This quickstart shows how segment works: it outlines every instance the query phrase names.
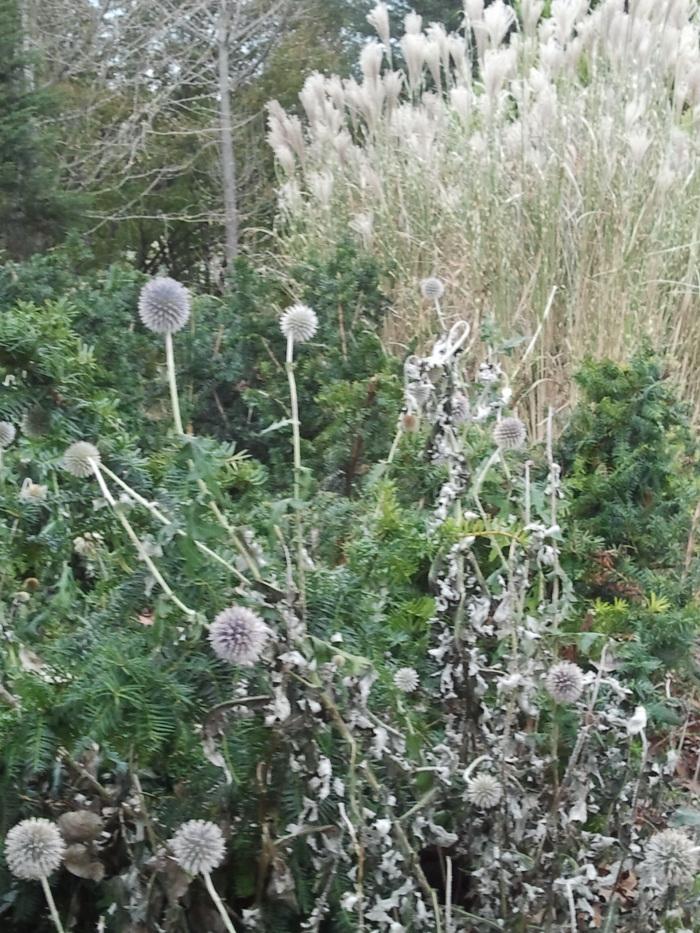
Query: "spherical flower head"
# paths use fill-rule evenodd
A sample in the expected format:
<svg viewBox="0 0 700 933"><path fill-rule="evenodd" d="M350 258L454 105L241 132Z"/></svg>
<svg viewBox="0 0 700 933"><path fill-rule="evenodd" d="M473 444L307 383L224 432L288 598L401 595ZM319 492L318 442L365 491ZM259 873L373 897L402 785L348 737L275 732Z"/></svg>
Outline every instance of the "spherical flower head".
<svg viewBox="0 0 700 933"><path fill-rule="evenodd" d="M242 666L253 666L260 658L271 633L269 628L256 613L244 607L233 606L218 614L209 629L209 640L215 653L225 661Z"/></svg>
<svg viewBox="0 0 700 933"><path fill-rule="evenodd" d="M467 799L478 808L484 810L493 808L498 805L503 795L503 789L499 780L491 774L485 773L477 775L469 781L467 787Z"/></svg>
<svg viewBox="0 0 700 933"><path fill-rule="evenodd" d="M139 315L145 326L155 333L164 334L172 334L182 329L190 316L191 304L189 292L182 284L169 277L157 277L146 284L142 289L139 297L138 306Z"/></svg>
<svg viewBox="0 0 700 933"><path fill-rule="evenodd" d="M670 887L691 885L700 870L700 849L686 833L675 829L667 829L654 835L646 845L643 867L643 874L651 879L664 889Z"/></svg>
<svg viewBox="0 0 700 933"><path fill-rule="evenodd" d="M0 447L5 448L9 447L15 439L16 435L16 429L12 423L5 421L0 421Z"/></svg>
<svg viewBox="0 0 700 933"><path fill-rule="evenodd" d="M318 327L318 319L316 313L306 305L298 303L285 310L280 319L280 327L284 336L296 343L303 343L314 337Z"/></svg>
<svg viewBox="0 0 700 933"><path fill-rule="evenodd" d="M420 286L422 295L426 300L433 301L437 301L441 299L444 294L445 288L444 284L438 277L429 277L422 280Z"/></svg>
<svg viewBox="0 0 700 933"><path fill-rule="evenodd" d="M92 461L98 464L101 462L101 457L98 449L93 444L83 441L78 441L68 447L63 456L63 466L66 471L78 478L85 478L93 474L94 470Z"/></svg>
<svg viewBox="0 0 700 933"><path fill-rule="evenodd" d="M177 861L182 868L191 875L196 875L200 873L208 874L222 863L225 855L225 844L223 835L219 827L210 821L198 820L192 820L183 824L169 841L169 845L172 850Z"/></svg>
<svg viewBox="0 0 700 933"><path fill-rule="evenodd" d="M393 680L395 687L403 693L412 693L418 688L419 682L418 674L414 668L410 667L404 667L395 672Z"/></svg>
<svg viewBox="0 0 700 933"><path fill-rule="evenodd" d="M527 438L527 432L524 423L519 419L515 417L508 417L498 422L494 429L493 436L494 440L498 447L504 450L509 450L521 448L524 444Z"/></svg>
<svg viewBox="0 0 700 933"><path fill-rule="evenodd" d="M10 871L17 877L24 880L39 880L47 877L60 866L65 852L65 843L56 825L47 819L41 818L30 818L19 823L8 832L5 841L5 858Z"/></svg>
<svg viewBox="0 0 700 933"><path fill-rule="evenodd" d="M451 404L452 410L452 419L455 424L464 424L469 420L470 412L470 406L468 397L463 393L459 392L452 396Z"/></svg>
<svg viewBox="0 0 700 933"><path fill-rule="evenodd" d="M546 689L552 698L558 703L574 703L581 697L584 686L584 676L582 670L575 664L565 660L554 665L547 674L545 682Z"/></svg>

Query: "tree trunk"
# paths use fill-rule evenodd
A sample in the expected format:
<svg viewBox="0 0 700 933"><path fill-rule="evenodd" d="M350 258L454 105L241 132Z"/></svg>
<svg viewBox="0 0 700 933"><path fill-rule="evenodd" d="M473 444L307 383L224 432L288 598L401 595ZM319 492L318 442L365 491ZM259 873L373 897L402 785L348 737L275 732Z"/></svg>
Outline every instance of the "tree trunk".
<svg viewBox="0 0 700 933"><path fill-rule="evenodd" d="M236 184L236 168L233 144L233 127L231 109L229 56L230 26L231 22L229 8L231 0L220 0L219 24L217 34L218 57L219 106L220 158L223 189L226 267L230 269L239 249L239 231Z"/></svg>

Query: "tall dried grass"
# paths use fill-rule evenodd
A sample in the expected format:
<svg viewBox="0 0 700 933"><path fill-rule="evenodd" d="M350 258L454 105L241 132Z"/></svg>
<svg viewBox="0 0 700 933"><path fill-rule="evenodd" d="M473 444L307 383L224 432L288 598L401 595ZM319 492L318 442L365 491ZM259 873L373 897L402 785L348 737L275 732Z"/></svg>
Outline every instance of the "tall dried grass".
<svg viewBox="0 0 700 933"><path fill-rule="evenodd" d="M505 338L519 333L523 339L513 357L523 409L535 427L542 424L549 405L565 406L571 396L571 373L585 354L624 357L645 338L669 354L680 382L700 417L700 340L698 260L700 237L700 28L693 0L629 0L606 0L591 9L585 0L554 0L545 19L541 0L521 0L518 17L500 0L484 9L482 0L465 0L464 31L450 35L437 23L424 28L418 16L407 17L401 40L386 42L386 6L380 3L369 17L383 41L369 43L362 52L358 79L310 75L301 94L304 121L270 104L270 138L280 168L279 219L275 246L283 264L296 262L311 250L326 253L348 232L379 256L391 274L387 283L394 309L385 331L387 345L400 352L408 340L434 331L433 311L415 291L415 280L437 274L448 284L445 312L480 324L491 319Z"/></svg>

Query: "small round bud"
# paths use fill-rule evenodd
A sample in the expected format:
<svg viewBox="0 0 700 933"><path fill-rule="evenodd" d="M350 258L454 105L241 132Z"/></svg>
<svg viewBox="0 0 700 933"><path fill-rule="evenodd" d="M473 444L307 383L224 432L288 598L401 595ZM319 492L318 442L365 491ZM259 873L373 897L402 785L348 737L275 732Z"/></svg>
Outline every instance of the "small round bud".
<svg viewBox="0 0 700 933"><path fill-rule="evenodd" d="M445 288L444 283L438 277L429 277L422 280L420 286L422 295L426 300L433 301L437 301L441 299L444 294Z"/></svg>
<svg viewBox="0 0 700 933"><path fill-rule="evenodd" d="M31 818L20 822L9 831L5 840L5 857L10 871L18 878L26 880L39 880L47 877L60 866L65 852L65 844L56 825L47 819L39 818Z"/></svg>
<svg viewBox="0 0 700 933"><path fill-rule="evenodd" d="M101 462L101 457L98 449L93 444L83 441L78 441L68 447L63 456L63 468L72 475L78 478L85 478L93 474L94 470L92 461L98 464Z"/></svg>
<svg viewBox="0 0 700 933"><path fill-rule="evenodd" d="M270 629L256 613L246 608L234 606L224 610L218 614L209 629L209 640L215 653L224 660L230 663L248 667L254 665L260 658L271 633Z"/></svg>
<svg viewBox="0 0 700 933"><path fill-rule="evenodd" d="M494 440L498 447L504 450L509 450L521 448L525 442L527 437L526 429L524 423L519 419L514 417L510 417L501 420L496 425L494 429L493 436Z"/></svg>
<svg viewBox="0 0 700 933"><path fill-rule="evenodd" d="M223 835L219 827L210 821L198 820L192 820L183 824L169 841L170 846L177 861L183 869L191 875L196 875L200 873L208 874L222 863L225 855L225 844Z"/></svg>
<svg viewBox="0 0 700 933"><path fill-rule="evenodd" d="M483 773L476 776L472 779L468 781L467 790L467 799L479 809L491 809L499 804L503 794L503 789L499 780L495 777L487 773Z"/></svg>
<svg viewBox="0 0 700 933"><path fill-rule="evenodd" d="M419 682L418 674L414 668L410 667L404 667L395 672L393 680L395 687L403 693L412 693L418 688Z"/></svg>
<svg viewBox="0 0 700 933"><path fill-rule="evenodd" d="M576 664L566 661L562 661L553 666L547 674L545 684L547 690L551 697L558 703L575 703L581 696L584 686L584 676L582 671Z"/></svg>
<svg viewBox="0 0 700 933"><path fill-rule="evenodd" d="M280 318L280 327L283 334L287 339L291 338L294 343L302 343L311 339L316 333L318 326L318 319L316 313L306 305L297 303L286 310Z"/></svg>
<svg viewBox="0 0 700 933"><path fill-rule="evenodd" d="M145 326L155 333L164 334L172 334L183 328L190 316L191 304L189 292L185 287L175 280L169 277L157 277L148 282L142 289L139 297L138 306L139 315Z"/></svg>

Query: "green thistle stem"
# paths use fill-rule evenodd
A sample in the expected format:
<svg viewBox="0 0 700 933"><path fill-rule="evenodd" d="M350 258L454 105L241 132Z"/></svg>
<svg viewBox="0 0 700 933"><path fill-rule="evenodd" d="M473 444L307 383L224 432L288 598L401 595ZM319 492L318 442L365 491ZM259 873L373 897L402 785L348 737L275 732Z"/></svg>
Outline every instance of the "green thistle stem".
<svg viewBox="0 0 700 933"><path fill-rule="evenodd" d="M167 369L170 392L175 428L176 433L183 436L184 432L180 410L176 376L174 355L172 333L165 333L165 342Z"/></svg>
<svg viewBox="0 0 700 933"><path fill-rule="evenodd" d="M46 877L42 875L41 882L42 886L52 920L58 933L65 933L55 904L51 890Z"/></svg>
<svg viewBox="0 0 700 933"><path fill-rule="evenodd" d="M300 426L298 400L294 369L294 341L291 335L287 339L286 370L288 378L292 416L293 448L293 493L295 501L295 526L297 549L297 562L298 584L301 605L303 613L305 602L305 585L304 562L303 529L299 505L301 497L301 475Z"/></svg>
<svg viewBox="0 0 700 933"><path fill-rule="evenodd" d="M207 890L219 913L226 928L229 933L236 933L235 928L221 899L213 884L209 872L202 872Z"/></svg>

